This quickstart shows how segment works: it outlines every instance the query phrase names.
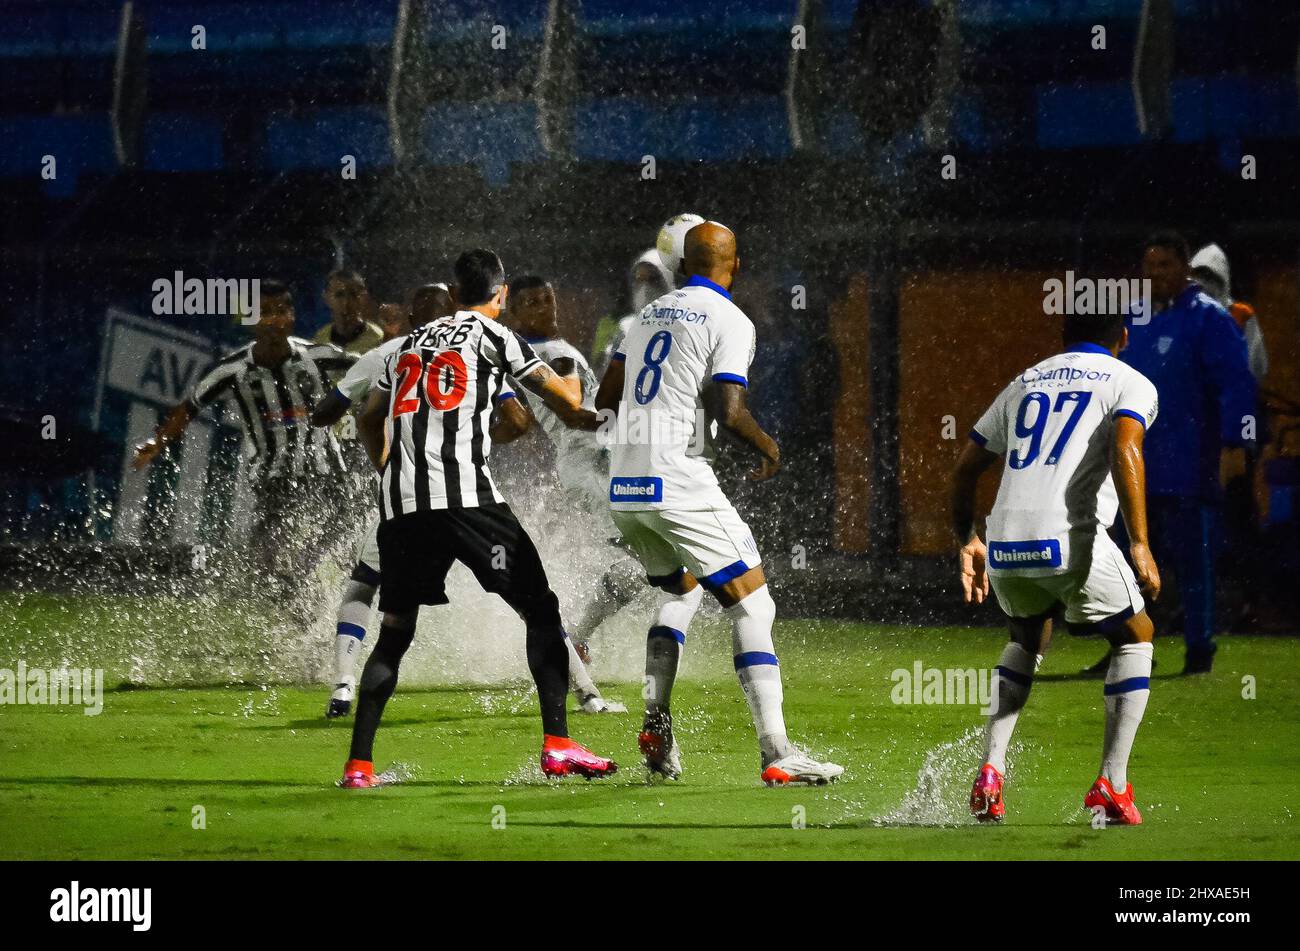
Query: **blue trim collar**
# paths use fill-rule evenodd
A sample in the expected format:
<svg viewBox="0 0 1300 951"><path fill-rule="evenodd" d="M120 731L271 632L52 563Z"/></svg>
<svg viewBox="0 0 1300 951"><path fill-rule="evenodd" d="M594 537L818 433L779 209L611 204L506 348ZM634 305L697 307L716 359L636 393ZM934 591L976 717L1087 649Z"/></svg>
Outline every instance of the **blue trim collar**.
<svg viewBox="0 0 1300 951"><path fill-rule="evenodd" d="M1098 344L1087 342L1077 343L1068 348L1065 352L1070 353L1090 353L1111 356L1110 351L1106 348Z"/></svg>
<svg viewBox="0 0 1300 951"><path fill-rule="evenodd" d="M704 287L712 290L719 294L728 300L732 299L728 290L717 284L701 276L693 275L683 284L683 288L688 287Z"/></svg>

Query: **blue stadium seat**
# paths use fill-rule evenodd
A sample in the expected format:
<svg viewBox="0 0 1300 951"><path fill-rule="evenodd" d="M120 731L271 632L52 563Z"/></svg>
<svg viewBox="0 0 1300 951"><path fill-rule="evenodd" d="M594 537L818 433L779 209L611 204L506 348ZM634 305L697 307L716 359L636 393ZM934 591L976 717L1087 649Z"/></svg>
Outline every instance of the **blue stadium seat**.
<svg viewBox="0 0 1300 951"><path fill-rule="evenodd" d="M1127 83L1096 83L1087 85L1042 86L1037 92L1037 144L1039 148L1054 149L1094 146L1135 145L1143 140L1138 129L1131 84Z"/></svg>
<svg viewBox="0 0 1300 951"><path fill-rule="evenodd" d="M341 171L342 155L355 155L359 168L390 165L392 160L389 144L387 118L382 108L369 106L319 108L299 115L274 114L268 118L265 151L265 167L278 171L300 169L329 169Z"/></svg>
<svg viewBox="0 0 1300 951"><path fill-rule="evenodd" d="M598 100L579 104L575 109L575 127L579 158L636 163L647 153L662 161L706 159L720 161L777 158L791 153L782 100L776 97L723 98L719 99L698 98L656 105L633 98Z"/></svg>
<svg viewBox="0 0 1300 951"><path fill-rule="evenodd" d="M220 170L223 164L223 127L217 119L188 113L153 113L145 119L143 149L143 165L147 170L187 172Z"/></svg>
<svg viewBox="0 0 1300 951"><path fill-rule="evenodd" d="M532 102L491 104L480 103L449 102L436 104L427 110L424 131L424 145L428 160L435 165L455 165L476 164L489 184L500 184L509 178L509 167L512 162L532 162L544 157L537 129L537 110Z"/></svg>
<svg viewBox="0 0 1300 951"><path fill-rule="evenodd" d="M66 196L75 191L78 177L84 173L112 170L116 163L108 114L76 116L18 116L0 117L0 138L10 145L0 152L0 175L7 177L39 176L43 155L55 156L57 178L42 185L51 196Z"/></svg>
<svg viewBox="0 0 1300 951"><path fill-rule="evenodd" d="M384 46L391 42L396 21L397 2L342 2L338 0L274 0L270 2L207 2L176 0L153 0L143 8L151 53L199 52L191 50L192 30L196 24L205 27L208 53L277 49L309 49L356 46Z"/></svg>
<svg viewBox="0 0 1300 951"><path fill-rule="evenodd" d="M663 33L677 33L684 47L709 38L700 34L734 33L757 29L786 28L794 21L797 9L797 0L713 0L704 12L696 0L663 0L639 11L630 9L626 0L583 0L579 22L580 28L591 35L617 35Z"/></svg>

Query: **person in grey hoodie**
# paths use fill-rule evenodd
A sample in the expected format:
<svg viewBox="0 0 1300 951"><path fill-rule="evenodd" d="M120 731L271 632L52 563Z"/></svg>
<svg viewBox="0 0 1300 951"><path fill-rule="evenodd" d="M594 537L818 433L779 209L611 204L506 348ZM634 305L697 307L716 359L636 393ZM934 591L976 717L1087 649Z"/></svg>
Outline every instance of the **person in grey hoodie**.
<svg viewBox="0 0 1300 951"><path fill-rule="evenodd" d="M1232 300L1229 263L1226 254L1218 244L1209 243L1194 254L1189 263L1191 275L1207 293L1226 309L1238 324L1246 338L1249 368L1257 382L1261 382L1268 372L1268 358L1263 335L1253 309L1247 304Z"/></svg>

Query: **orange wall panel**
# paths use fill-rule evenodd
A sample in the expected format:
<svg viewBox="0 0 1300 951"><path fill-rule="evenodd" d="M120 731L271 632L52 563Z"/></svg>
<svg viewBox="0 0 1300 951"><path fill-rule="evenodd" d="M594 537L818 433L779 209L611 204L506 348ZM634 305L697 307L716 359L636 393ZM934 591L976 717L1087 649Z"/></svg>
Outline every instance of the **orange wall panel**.
<svg viewBox="0 0 1300 951"><path fill-rule="evenodd" d="M974 422L1016 372L1060 350L1060 320L1043 314L1043 282L1059 274L1044 272L975 271L971 272L928 272L904 276L900 290L900 484L902 544L904 554L948 554L951 550L948 504L949 477L958 454ZM996 478L986 478L982 487L981 512L989 511L996 489ZM953 438L945 438L945 420L954 416Z"/></svg>

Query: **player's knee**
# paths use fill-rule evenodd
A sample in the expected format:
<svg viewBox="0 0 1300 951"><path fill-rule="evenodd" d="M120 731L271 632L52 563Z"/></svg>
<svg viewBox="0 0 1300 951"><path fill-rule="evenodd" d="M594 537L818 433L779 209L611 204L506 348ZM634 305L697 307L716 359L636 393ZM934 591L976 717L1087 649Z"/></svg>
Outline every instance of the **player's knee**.
<svg viewBox="0 0 1300 951"><path fill-rule="evenodd" d="M748 594L734 604L726 609L729 614L736 615L742 615L769 626L774 622L776 614L776 605L770 593L768 586L765 584Z"/></svg>
<svg viewBox="0 0 1300 951"><path fill-rule="evenodd" d="M377 586L353 579L348 581L345 586L342 598L343 603L363 604L368 608L373 603L377 590Z"/></svg>
<svg viewBox="0 0 1300 951"><path fill-rule="evenodd" d="M665 591L662 596L661 605L679 604L693 612L698 608L702 601L704 593L703 587L698 585L685 592L681 593Z"/></svg>
<svg viewBox="0 0 1300 951"><path fill-rule="evenodd" d="M1154 633L1154 625L1147 613L1144 609L1128 619L1116 633L1113 643L1119 644L1130 643L1148 643L1153 641Z"/></svg>
<svg viewBox="0 0 1300 951"><path fill-rule="evenodd" d="M516 605L516 610L529 629L538 628L561 627L561 618L558 599L553 591L547 590L542 594L528 599Z"/></svg>
<svg viewBox="0 0 1300 951"><path fill-rule="evenodd" d="M409 611L397 612L389 611L384 613L381 631L386 630L405 632L412 637L415 628L418 615L418 608Z"/></svg>
<svg viewBox="0 0 1300 951"><path fill-rule="evenodd" d="M641 568L633 559L625 558L615 563L605 574L603 578L603 587L610 597L617 601L622 602L630 601L641 588Z"/></svg>

